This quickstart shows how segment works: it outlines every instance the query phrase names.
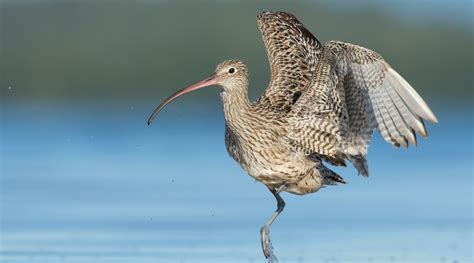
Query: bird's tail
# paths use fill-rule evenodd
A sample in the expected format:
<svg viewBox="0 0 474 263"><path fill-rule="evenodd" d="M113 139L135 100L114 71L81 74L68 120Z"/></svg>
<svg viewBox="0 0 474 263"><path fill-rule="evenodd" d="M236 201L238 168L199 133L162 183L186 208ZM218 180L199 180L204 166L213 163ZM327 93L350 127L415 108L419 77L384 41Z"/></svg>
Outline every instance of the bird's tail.
<svg viewBox="0 0 474 263"><path fill-rule="evenodd" d="M324 166L322 163L320 163L314 168L318 169L320 174L323 178L323 185L335 185L339 183L343 184L347 184L346 183L342 177L340 175Z"/></svg>
<svg viewBox="0 0 474 263"><path fill-rule="evenodd" d="M363 155L352 155L348 154L346 155L348 159L354 166L357 169L359 173L360 174L366 177L370 176L369 175L368 165L367 161Z"/></svg>

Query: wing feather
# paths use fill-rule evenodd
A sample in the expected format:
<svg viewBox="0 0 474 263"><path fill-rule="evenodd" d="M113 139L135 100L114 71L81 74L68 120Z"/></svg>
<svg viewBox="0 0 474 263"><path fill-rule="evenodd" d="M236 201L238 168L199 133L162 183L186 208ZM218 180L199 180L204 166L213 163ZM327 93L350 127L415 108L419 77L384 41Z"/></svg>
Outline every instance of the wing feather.
<svg viewBox="0 0 474 263"><path fill-rule="evenodd" d="M413 132L415 131L422 135L426 137L426 131L424 126L422 122L419 121L419 117L411 111L399 95L395 90L396 89L390 89L390 88L386 90L389 92L390 96L403 118L403 119L407 124L410 128L414 137L414 141L413 144L416 145L416 134Z"/></svg>
<svg viewBox="0 0 474 263"><path fill-rule="evenodd" d="M385 98L385 105L389 107L388 108L390 115L399 133L403 138L403 144L402 144L406 149L408 146L408 142L411 142L412 144L416 144L413 137L412 131L403 118L398 108L397 109L397 104L395 103L388 90L387 86L384 86L384 91L386 95Z"/></svg>
<svg viewBox="0 0 474 263"><path fill-rule="evenodd" d="M298 101L293 106L287 116L291 127L299 129L290 129L287 137L291 139L293 144L307 152L314 152L323 156L330 153L333 160L334 156L350 160L362 175L368 176L368 167L365 157L374 130L378 129L385 140L396 147L402 146L408 147L409 143L416 145L416 131L423 136L427 135L423 119L436 123L437 119L421 96L377 53L368 49L352 44L335 41L329 41L322 49L314 75Z"/></svg>
<svg viewBox="0 0 474 263"><path fill-rule="evenodd" d="M391 134L385 112L385 107L377 91L369 91L369 96L372 102L373 106L373 113L375 116L377 122L377 126L382 136L385 140L393 145L397 144L396 143L396 142Z"/></svg>
<svg viewBox="0 0 474 263"><path fill-rule="evenodd" d="M388 72L390 73L392 77L396 79L399 85L393 85L393 87L406 103L411 110L415 113L422 118L427 120L433 123L437 123L438 121L434 114L426 103L417 92L413 89L409 83L394 70L392 68L388 68Z"/></svg>
<svg viewBox="0 0 474 263"><path fill-rule="evenodd" d="M284 12L262 12L257 17L257 22L263 38L266 49L271 70L271 80L266 90L257 102L261 107L270 108L276 111L289 112L293 104L297 101L312 77L317 63L317 58L321 48L321 44L304 26L296 17L291 14Z"/></svg>

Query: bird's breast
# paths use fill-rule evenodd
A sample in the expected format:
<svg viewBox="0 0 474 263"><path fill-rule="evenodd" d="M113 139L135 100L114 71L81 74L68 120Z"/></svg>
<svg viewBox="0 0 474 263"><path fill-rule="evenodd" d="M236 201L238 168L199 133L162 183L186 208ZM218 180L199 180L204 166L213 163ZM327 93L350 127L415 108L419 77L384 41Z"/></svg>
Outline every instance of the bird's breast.
<svg viewBox="0 0 474 263"><path fill-rule="evenodd" d="M275 132L269 129L252 130L244 134L240 131L235 131L226 124L226 132L225 137L226 147L229 154L249 175L267 185L280 185L291 181L295 181L310 170L314 165L301 153L294 152L289 149L291 149L281 137L276 136Z"/></svg>

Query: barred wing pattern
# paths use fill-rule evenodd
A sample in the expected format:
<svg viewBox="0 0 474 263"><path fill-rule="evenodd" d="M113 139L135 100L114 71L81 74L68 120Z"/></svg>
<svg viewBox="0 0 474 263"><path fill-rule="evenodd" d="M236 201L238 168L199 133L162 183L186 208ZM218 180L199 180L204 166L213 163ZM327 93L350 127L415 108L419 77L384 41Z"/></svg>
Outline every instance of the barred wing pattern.
<svg viewBox="0 0 474 263"><path fill-rule="evenodd" d="M269 108L278 112L289 112L291 108L300 96L312 77L317 63L317 58L320 51L321 45L317 39L306 29L296 17L288 13L282 12L262 12L257 17L257 22L262 35L267 52L269 62L271 69L271 81L265 92L257 102L260 107Z"/></svg>
<svg viewBox="0 0 474 263"><path fill-rule="evenodd" d="M344 158L352 162L362 175L368 176L368 167L365 157L374 129L378 128L384 139L396 147L402 146L408 147L409 142L416 145L416 138L415 131L426 137L427 133L423 121L425 119L435 123L437 119L424 101L412 87L375 52L356 45L335 41L330 41L323 46L319 64L316 69L315 76L288 115L288 119L292 128L286 137L294 147L307 153L314 153L334 164L343 164Z"/></svg>

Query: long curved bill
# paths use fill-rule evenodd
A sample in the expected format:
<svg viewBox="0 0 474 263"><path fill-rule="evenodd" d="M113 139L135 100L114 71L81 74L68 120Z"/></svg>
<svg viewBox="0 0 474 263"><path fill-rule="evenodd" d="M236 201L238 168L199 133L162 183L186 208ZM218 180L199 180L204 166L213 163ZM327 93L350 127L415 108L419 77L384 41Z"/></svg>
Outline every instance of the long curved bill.
<svg viewBox="0 0 474 263"><path fill-rule="evenodd" d="M182 95L201 88L208 86L217 84L217 79L215 73L207 78L188 87L179 90L167 98L155 109L151 115L148 120L148 125L150 125L155 118L158 113L169 103L178 97Z"/></svg>

